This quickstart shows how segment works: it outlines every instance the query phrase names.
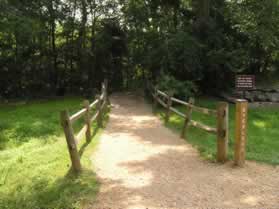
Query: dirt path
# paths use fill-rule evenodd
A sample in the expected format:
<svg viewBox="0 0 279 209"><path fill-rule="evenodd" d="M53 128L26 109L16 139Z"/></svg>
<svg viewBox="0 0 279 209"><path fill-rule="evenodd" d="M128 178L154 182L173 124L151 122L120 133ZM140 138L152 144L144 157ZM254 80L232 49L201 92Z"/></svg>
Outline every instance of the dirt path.
<svg viewBox="0 0 279 209"><path fill-rule="evenodd" d="M233 168L232 164L221 165L208 162L200 158L198 153L175 133L164 127L159 119L153 115L149 106L140 98L129 95L116 95L111 98L113 106L109 122L106 129L102 135L98 149L92 158L94 167L101 184L101 188L96 201L90 205L89 209L136 209L169 208L173 209L210 208L220 208L224 209L239 208L279 208L279 167L265 166L250 162L244 169Z"/></svg>

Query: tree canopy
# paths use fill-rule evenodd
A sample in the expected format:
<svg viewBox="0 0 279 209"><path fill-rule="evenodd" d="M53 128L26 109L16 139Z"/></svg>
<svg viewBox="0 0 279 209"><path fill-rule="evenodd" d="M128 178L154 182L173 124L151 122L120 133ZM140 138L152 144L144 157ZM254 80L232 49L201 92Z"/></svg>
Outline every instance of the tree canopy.
<svg viewBox="0 0 279 209"><path fill-rule="evenodd" d="M30 97L54 95L74 94L93 95L104 78L108 78L113 89L129 88L138 86L146 79L157 81L161 79L170 80L174 79L186 83L183 88L189 88L201 91L228 88L232 85L234 74L239 73L251 73L259 75L266 75L279 69L279 0L267 0L263 1L253 0L230 1L220 0L211 1L207 0L2 0L0 4L0 97L8 98L13 97Z"/></svg>

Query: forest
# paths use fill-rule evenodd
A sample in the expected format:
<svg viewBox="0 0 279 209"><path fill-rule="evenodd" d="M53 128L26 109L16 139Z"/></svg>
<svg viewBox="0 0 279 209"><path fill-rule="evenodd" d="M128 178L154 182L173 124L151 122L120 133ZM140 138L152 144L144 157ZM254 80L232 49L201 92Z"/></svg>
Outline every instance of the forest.
<svg viewBox="0 0 279 209"><path fill-rule="evenodd" d="M117 208L128 209L151 208L278 208L279 176L279 0L0 0L0 209L86 209ZM240 90L236 78L244 78L244 82L254 86ZM250 84L245 78L250 78Z"/></svg>
<svg viewBox="0 0 279 209"><path fill-rule="evenodd" d="M255 74L259 78L267 78L276 76L279 66L279 0L260 1L256 0L157 0L1 0L0 7L0 98L4 99L17 98L34 98L48 96L79 95L88 96L94 95L104 78L108 79L112 90L133 89L143 86L146 80L156 81L161 87L172 86L178 95L187 95L201 93L213 93L221 89L233 88L234 82L234 76L239 73L246 74Z"/></svg>

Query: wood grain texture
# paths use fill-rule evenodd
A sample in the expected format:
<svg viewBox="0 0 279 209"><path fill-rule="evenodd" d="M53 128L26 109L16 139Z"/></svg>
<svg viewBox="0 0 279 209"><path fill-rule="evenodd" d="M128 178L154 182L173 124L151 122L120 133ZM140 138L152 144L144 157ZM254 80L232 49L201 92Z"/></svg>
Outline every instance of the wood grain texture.
<svg viewBox="0 0 279 209"><path fill-rule="evenodd" d="M248 102L245 100L237 100L236 103L236 107L235 134L235 147L234 160L236 165L239 166L243 166L245 165L246 151L247 131L248 108Z"/></svg>
<svg viewBox="0 0 279 209"><path fill-rule="evenodd" d="M228 145L229 129L229 125L228 127L229 121L229 106L227 102L219 102L218 105L217 110L218 114L217 119L217 161L223 163L227 161L228 149Z"/></svg>
<svg viewBox="0 0 279 209"><path fill-rule="evenodd" d="M184 138L185 135L190 122L191 121L192 113L193 110L191 106L193 105L195 101L194 98L190 98L189 100L189 104L191 105L185 107L187 108L186 111L186 115L184 123L181 134L181 138Z"/></svg>
<svg viewBox="0 0 279 209"><path fill-rule="evenodd" d="M97 123L99 127L103 127L102 112L102 100L100 96L98 95L97 94L97 98L99 102L97 104L97 110L99 113L97 117Z"/></svg>
<svg viewBox="0 0 279 209"><path fill-rule="evenodd" d="M76 138L75 136L77 146L84 137L85 135L86 137L87 125L85 124L76 136Z"/></svg>
<svg viewBox="0 0 279 209"><path fill-rule="evenodd" d="M91 122L90 117L91 119L90 114L90 104L88 100L85 100L84 102L84 106L86 110L85 119L85 123L87 127L86 132L86 141L89 142L90 142L91 138Z"/></svg>
<svg viewBox="0 0 279 209"><path fill-rule="evenodd" d="M199 122L192 120L190 121L190 125L201 129L210 133L216 134L217 133L217 129L206 125L200 122Z"/></svg>
<svg viewBox="0 0 279 209"><path fill-rule="evenodd" d="M71 161L73 170L77 173L81 171L81 167L80 158L77 150L76 141L74 135L73 128L72 128L69 116L68 111L62 111L60 115L61 123L62 127L63 127L66 138L68 149Z"/></svg>
<svg viewBox="0 0 279 209"><path fill-rule="evenodd" d="M79 119L86 114L86 110L87 112L86 108L84 108L82 109L76 113L71 116L70 119L71 123L73 123Z"/></svg>
<svg viewBox="0 0 279 209"><path fill-rule="evenodd" d="M167 98L167 105L166 109L165 122L168 122L170 117L171 110L170 109L172 105L172 100L171 99L173 95L173 93L170 93Z"/></svg>
<svg viewBox="0 0 279 209"><path fill-rule="evenodd" d="M183 118L187 117L184 115L186 114L184 114L178 110L172 107L171 106L170 110Z"/></svg>

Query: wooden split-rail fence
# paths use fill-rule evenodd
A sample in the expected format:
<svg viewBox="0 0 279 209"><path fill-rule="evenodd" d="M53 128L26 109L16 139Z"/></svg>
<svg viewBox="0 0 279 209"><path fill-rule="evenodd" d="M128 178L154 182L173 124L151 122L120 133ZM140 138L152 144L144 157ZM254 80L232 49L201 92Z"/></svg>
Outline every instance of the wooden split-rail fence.
<svg viewBox="0 0 279 209"><path fill-rule="evenodd" d="M102 84L102 88L101 95L97 95L96 99L90 104L88 100L85 100L83 104L84 108L80 110L74 114L70 116L68 110L61 111L60 118L62 127L63 127L66 140L70 157L72 163L72 167L75 172L81 172L81 166L80 157L77 146L80 141L85 137L88 144L91 140L92 134L91 126L93 122L97 121L97 127L103 127L103 117L105 114L108 103L109 105L108 94L108 83L106 79ZM81 118L84 118L84 125L80 131L75 135L73 128L73 124ZM94 109L94 115L92 113Z"/></svg>
<svg viewBox="0 0 279 209"><path fill-rule="evenodd" d="M187 133L187 129L189 126L193 126L197 128L201 129L209 133L216 135L217 143L217 161L224 163L227 159L228 153L228 149L229 125L228 127L229 119L228 121L229 115L229 106L227 102L219 102L216 109L210 109L197 106L194 104L195 102L193 98L190 98L188 102L178 99L173 97L173 94L169 93L169 94L159 90L152 86L150 86L149 89L152 93L153 101L153 106L155 110L158 104L162 105L166 109L165 120L167 123L170 117L170 113L173 112L184 119L184 124L181 133L181 137L184 137ZM204 124L198 121L192 120L192 112L194 111L216 118L216 127L211 127ZM173 107L174 102L175 103L185 106L186 112L185 114Z"/></svg>

